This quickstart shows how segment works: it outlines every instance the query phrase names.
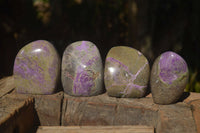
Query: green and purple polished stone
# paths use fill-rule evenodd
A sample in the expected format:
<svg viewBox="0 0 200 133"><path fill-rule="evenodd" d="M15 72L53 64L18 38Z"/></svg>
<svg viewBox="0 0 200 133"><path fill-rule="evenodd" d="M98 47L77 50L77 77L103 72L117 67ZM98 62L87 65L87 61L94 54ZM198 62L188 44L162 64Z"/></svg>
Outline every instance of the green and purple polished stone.
<svg viewBox="0 0 200 133"><path fill-rule="evenodd" d="M51 94L55 92L56 90L56 85L59 77L60 67L60 59L53 45L47 41L43 40L39 40L30 43L23 47L18 53L15 59L13 72L14 74L14 80L17 92L20 93L43 94Z"/></svg>
<svg viewBox="0 0 200 133"><path fill-rule="evenodd" d="M150 70L148 61L144 55L142 53L135 49L128 47L122 46L112 47L111 49L108 53L106 58L104 74L104 80L106 89L109 96L119 97L138 98L142 97L144 96L146 91L149 78L149 72Z"/></svg>
<svg viewBox="0 0 200 133"><path fill-rule="evenodd" d="M91 42L87 41L79 41L69 45L65 50L63 54L62 65L62 73L61 77L64 90L64 92L70 95L77 96L90 96L97 95L103 92L103 71L102 60L99 51L95 45Z"/></svg>
<svg viewBox="0 0 200 133"><path fill-rule="evenodd" d="M185 88L188 81L189 74L187 64L183 58L174 52L169 51L160 55L155 61L152 68L151 75L150 83L151 85L151 90L154 102L160 104L170 104L176 102L180 97L184 91L184 87Z"/></svg>

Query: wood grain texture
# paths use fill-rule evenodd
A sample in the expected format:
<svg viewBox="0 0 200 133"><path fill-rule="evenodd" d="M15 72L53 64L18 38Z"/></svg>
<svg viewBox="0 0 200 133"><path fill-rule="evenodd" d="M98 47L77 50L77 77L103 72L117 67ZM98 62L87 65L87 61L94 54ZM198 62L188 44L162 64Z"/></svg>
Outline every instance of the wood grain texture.
<svg viewBox="0 0 200 133"><path fill-rule="evenodd" d="M156 127L157 121L158 115L157 117L158 108L159 110L158 105L154 104L151 98L131 99L110 97L106 94L90 97L73 97L65 94L64 97L62 115L62 125L65 126L97 126L101 125L102 126L123 125L143 125L152 126Z"/></svg>
<svg viewBox="0 0 200 133"><path fill-rule="evenodd" d="M51 95L43 95L25 94L19 94L15 92L17 91L13 91L12 93L7 96L12 96L17 98L20 99L21 99L21 97L25 96L29 97L33 97L34 99L34 108L36 112L36 116L35 123L36 126L59 126L61 121L61 112L63 96L63 92L59 92Z"/></svg>
<svg viewBox="0 0 200 133"><path fill-rule="evenodd" d="M63 96L63 92L59 92L51 95L31 95L34 97L35 101L35 109L37 113L39 120L40 125L43 126L59 126L61 122L61 112Z"/></svg>
<svg viewBox="0 0 200 133"><path fill-rule="evenodd" d="M25 96L25 95L20 97L22 98L15 97L12 95L9 96L7 95L1 98L0 99L0 133L25 133L31 129L33 125L34 121L34 102L33 98Z"/></svg>
<svg viewBox="0 0 200 133"><path fill-rule="evenodd" d="M39 127L36 133L154 133L154 128L149 126L68 126L62 126L60 127L56 126L48 127L42 126L40 127Z"/></svg>
<svg viewBox="0 0 200 133"><path fill-rule="evenodd" d="M8 76L10 77L7 77L0 79L0 98L12 91L15 87L14 83L14 79L13 76Z"/></svg>

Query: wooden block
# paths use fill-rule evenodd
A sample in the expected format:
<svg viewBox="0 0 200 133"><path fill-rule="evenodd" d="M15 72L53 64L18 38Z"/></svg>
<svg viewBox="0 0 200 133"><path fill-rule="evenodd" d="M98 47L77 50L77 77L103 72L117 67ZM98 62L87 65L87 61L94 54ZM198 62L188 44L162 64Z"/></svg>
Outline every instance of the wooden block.
<svg viewBox="0 0 200 133"><path fill-rule="evenodd" d="M32 127L34 123L34 102L33 98L25 96L20 98L20 99L14 96L8 96L6 95L0 99L0 133L25 133L32 129Z"/></svg>
<svg viewBox="0 0 200 133"><path fill-rule="evenodd" d="M59 92L55 94L49 95L41 95L23 94L17 94L14 90L9 96L18 98L19 99L24 99L20 97L34 97L35 101L35 107L37 119L36 117L35 122L36 125L49 126L56 126L61 124L61 113L63 97L63 92ZM4 78L0 80L0 98L12 91L15 87L14 83L14 79L13 76L9 76L11 77Z"/></svg>
<svg viewBox="0 0 200 133"><path fill-rule="evenodd" d="M189 104L193 101L198 100L200 100L200 93L196 93L192 92L188 93L185 92L186 95L187 93L188 97L187 97L182 101L185 103Z"/></svg>
<svg viewBox="0 0 200 133"><path fill-rule="evenodd" d="M0 80L0 98L7 94L13 90L15 86L14 85L14 80L13 76L11 76L1 79Z"/></svg>
<svg viewBox="0 0 200 133"><path fill-rule="evenodd" d="M64 97L63 107L62 114L62 125L65 126L89 126L94 125L92 126L107 125L145 125L152 126L156 127L158 115L157 117L158 108L158 105L154 104L151 98L132 99L124 98L118 98L110 97L106 94L90 97L73 97L65 94Z"/></svg>
<svg viewBox="0 0 200 133"><path fill-rule="evenodd" d="M192 133L197 131L200 132L199 122L200 106L200 94L196 93L184 93L189 95L186 95L177 103L170 105L158 105L153 103L152 96L148 95L147 97L138 99L130 98L120 98L110 97L105 94L100 95L91 97L73 97L65 94L63 99L63 91L52 95L42 95L20 94L16 94L14 93L8 94L8 92L12 91L8 88L13 88L12 83L12 79L11 77L6 80L7 83L11 83L7 89L0 89L0 133L5 132L24 132L30 129L30 125L33 125L33 120L34 114L39 118L35 121L35 125L50 126L56 126L60 125L67 126L71 125L76 126L98 126L129 125L145 125L155 127L157 132L168 133L178 132L185 133ZM61 127L58 131L62 131L66 128L72 128L70 127ZM75 127L78 128L84 129L87 127ZM35 108L36 113L34 113L33 104ZM33 99L35 99L35 103L34 105ZM96 132L96 130L92 132ZM0 86L1 88L1 81Z"/></svg>
<svg viewBox="0 0 200 133"><path fill-rule="evenodd" d="M100 95L91 97L73 97L65 94L64 97L62 115L62 126L89 126L94 125L92 126L97 126L102 125L100 126L111 125L109 126L118 125L142 125L151 126L155 128L158 133L162 132L163 133L174 133L178 132L185 133L196 133L196 126L192 111L191 105L181 102L175 104L167 105L162 105L154 104L151 97L147 97L138 99L130 98L118 98L110 97L105 94ZM199 112L197 107L195 112L193 110L194 116L197 117L196 121L198 124L198 114ZM197 105L195 103L195 108Z"/></svg>
<svg viewBox="0 0 200 133"><path fill-rule="evenodd" d="M176 103L178 104L164 105L160 105L159 113L158 124L156 128L156 132L159 133L195 133L197 132L196 127L192 113L190 106L184 103Z"/></svg>
<svg viewBox="0 0 200 133"><path fill-rule="evenodd" d="M66 126L67 125L75 126L80 126L84 125L84 126L103 125L113 125L114 121L114 117L111 117L115 114L117 105L116 98L110 97L104 94L102 95L90 97L73 97L65 94L64 97L62 115L62 125Z"/></svg>
<svg viewBox="0 0 200 133"><path fill-rule="evenodd" d="M152 126L156 127L158 119L158 115L159 105L153 103L153 102L152 98L144 98L136 99L124 98L120 98L118 102L118 107L115 114L115 118L114 125L143 125Z"/></svg>
<svg viewBox="0 0 200 133"><path fill-rule="evenodd" d="M35 102L34 105L35 110L36 114L35 121L35 126L57 126L61 125L61 114L62 104L63 96L63 92L59 92L54 94L48 95L41 95L23 94L19 94L15 92L12 93L8 95L13 95L19 99L20 99L21 96L24 96L33 97Z"/></svg>
<svg viewBox="0 0 200 133"><path fill-rule="evenodd" d="M154 128L149 126L69 126L53 127L46 127L40 126L42 127L39 127L36 133L154 133Z"/></svg>
<svg viewBox="0 0 200 133"><path fill-rule="evenodd" d="M55 94L49 95L32 95L35 99L35 109L39 119L38 124L42 126L57 126L61 125L61 113L63 96L63 92L60 92Z"/></svg>
<svg viewBox="0 0 200 133"><path fill-rule="evenodd" d="M192 110L193 114L197 129L197 133L200 133L200 100L195 100L190 103L192 106Z"/></svg>

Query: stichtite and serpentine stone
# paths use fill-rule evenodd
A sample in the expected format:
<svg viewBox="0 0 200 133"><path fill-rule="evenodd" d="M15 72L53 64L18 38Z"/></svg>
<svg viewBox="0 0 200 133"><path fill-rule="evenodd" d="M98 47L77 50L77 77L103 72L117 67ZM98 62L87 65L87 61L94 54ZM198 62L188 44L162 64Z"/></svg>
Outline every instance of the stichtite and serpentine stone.
<svg viewBox="0 0 200 133"><path fill-rule="evenodd" d="M61 77L64 90L64 92L70 95L75 96L92 96L97 95L103 92L103 69L102 60L99 51L95 45L91 42L87 41L79 41L71 44L66 48L63 54L62 65L62 73Z"/></svg>
<svg viewBox="0 0 200 133"><path fill-rule="evenodd" d="M105 64L104 77L105 86L107 91L107 95L117 97L138 98L142 97L145 95L149 78L149 72L150 70L148 61L144 55L136 49L124 46L119 46L111 48L107 55Z"/></svg>
<svg viewBox="0 0 200 133"><path fill-rule="evenodd" d="M16 87L16 91L19 93L44 94L51 94L58 90L56 90L56 88L57 82L59 78L60 68L60 59L58 54L54 47L50 42L43 40L39 40L30 43L23 47L18 53L15 59L13 72L14 74L14 82Z"/></svg>
<svg viewBox="0 0 200 133"><path fill-rule="evenodd" d="M151 87L152 96L155 103L160 104L170 104L176 102L180 97L183 93L185 88L188 81L189 74L187 64L183 58L174 52L169 51L160 55L155 61L152 68L150 81Z"/></svg>

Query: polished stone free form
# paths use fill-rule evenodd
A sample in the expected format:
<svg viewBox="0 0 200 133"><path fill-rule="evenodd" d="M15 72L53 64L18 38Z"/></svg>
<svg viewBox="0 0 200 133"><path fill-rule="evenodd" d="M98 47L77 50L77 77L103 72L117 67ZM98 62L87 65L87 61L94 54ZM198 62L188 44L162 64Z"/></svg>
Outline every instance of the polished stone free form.
<svg viewBox="0 0 200 133"><path fill-rule="evenodd" d="M14 72L14 80L17 92L20 93L43 94L51 94L55 92L56 90L56 85L59 77L60 67L60 59L57 52L52 44L47 41L43 40L39 40L30 43L23 47L18 53L15 59L13 74Z"/></svg>
<svg viewBox="0 0 200 133"><path fill-rule="evenodd" d="M131 97L136 98L143 97L146 91L149 78L149 65L148 61L142 53L137 50L130 47L121 46L117 46L112 48L111 49L108 53L106 58L104 74L104 81L105 85L108 95L116 97Z"/></svg>
<svg viewBox="0 0 200 133"><path fill-rule="evenodd" d="M79 41L68 45L63 54L62 64L62 68L61 77L64 90L64 92L70 95L77 96L90 96L97 95L103 92L103 87L102 89L103 81L103 71L102 60L99 51L95 45L91 42L87 41Z"/></svg>
<svg viewBox="0 0 200 133"><path fill-rule="evenodd" d="M189 74L187 64L183 58L174 52L169 51L160 55L155 61L152 68L150 82L151 86L151 90L154 102L160 104L170 104L176 102L180 97L183 93L185 88L188 81Z"/></svg>

